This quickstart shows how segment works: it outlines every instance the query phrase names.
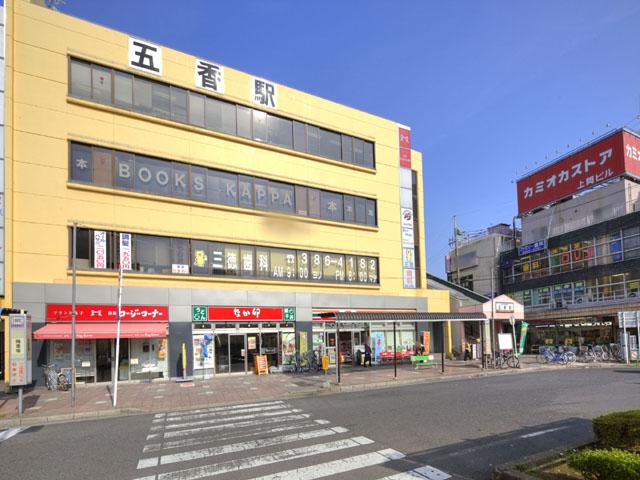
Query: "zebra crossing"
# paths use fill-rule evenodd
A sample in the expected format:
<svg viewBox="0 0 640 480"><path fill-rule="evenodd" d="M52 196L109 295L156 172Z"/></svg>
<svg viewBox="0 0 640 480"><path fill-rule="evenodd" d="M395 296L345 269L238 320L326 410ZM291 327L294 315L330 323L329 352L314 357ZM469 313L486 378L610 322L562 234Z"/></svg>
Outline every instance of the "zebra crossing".
<svg viewBox="0 0 640 480"><path fill-rule="evenodd" d="M325 419L317 419L284 401L261 402L161 413L154 415L133 480L194 480L204 478L255 480L311 480L346 474L352 479L391 480L447 480L451 475L430 466L418 466L406 460L404 453L377 444L374 440L357 434L342 426L336 425Z"/></svg>

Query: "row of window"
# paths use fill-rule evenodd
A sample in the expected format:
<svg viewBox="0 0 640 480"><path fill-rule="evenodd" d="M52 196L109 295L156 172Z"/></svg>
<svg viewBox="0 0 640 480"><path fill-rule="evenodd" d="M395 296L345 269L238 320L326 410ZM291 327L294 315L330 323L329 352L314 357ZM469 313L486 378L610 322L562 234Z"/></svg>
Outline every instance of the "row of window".
<svg viewBox="0 0 640 480"><path fill-rule="evenodd" d="M564 308L570 305L579 305L583 304L627 299L640 297L640 276L636 273L624 273L605 276L599 278L573 282L517 292L508 295L528 307L550 306L548 308Z"/></svg>
<svg viewBox="0 0 640 480"><path fill-rule="evenodd" d="M504 283L509 284L530 279L544 277L560 273L582 269L598 265L604 265L632 259L640 258L640 226L635 226L597 237L574 242L569 244L528 255L502 265Z"/></svg>
<svg viewBox="0 0 640 480"><path fill-rule="evenodd" d="M115 150L81 144L73 142L70 149L70 180L100 186L189 199L244 208L269 210L335 221L376 226L376 201L371 199L269 180L262 178L232 173Z"/></svg>
<svg viewBox="0 0 640 480"><path fill-rule="evenodd" d="M71 58L69 88L70 95L161 118L205 128L214 131L245 138L368 168L375 169L374 144L364 140L233 103L128 73Z"/></svg>
<svg viewBox="0 0 640 480"><path fill-rule="evenodd" d="M131 258L132 271L151 274L176 275L193 275L312 282L366 284L379 284L378 259L373 257L236 244L136 234L132 234L130 251L126 256ZM93 268L118 269L119 255L120 235L116 232L106 232L102 231L78 228L76 254L78 268Z"/></svg>

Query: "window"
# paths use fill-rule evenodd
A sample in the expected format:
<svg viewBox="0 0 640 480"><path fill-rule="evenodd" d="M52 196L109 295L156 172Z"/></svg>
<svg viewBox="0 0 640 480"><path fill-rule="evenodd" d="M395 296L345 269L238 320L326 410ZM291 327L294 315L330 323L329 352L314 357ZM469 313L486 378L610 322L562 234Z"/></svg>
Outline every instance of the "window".
<svg viewBox="0 0 640 480"><path fill-rule="evenodd" d="M267 142L267 128L266 121L267 115L265 112L254 110L253 113L253 139L257 141L263 142Z"/></svg>
<svg viewBox="0 0 640 480"><path fill-rule="evenodd" d="M134 156L135 155L123 152L116 152L115 157L115 186L119 188L128 189L134 189Z"/></svg>
<svg viewBox="0 0 640 480"><path fill-rule="evenodd" d="M268 184L269 210L273 210L294 213L294 186L277 182L269 181Z"/></svg>
<svg viewBox="0 0 640 480"><path fill-rule="evenodd" d="M219 171L209 170L207 177L207 198L209 202L228 205L237 206L238 204L237 193L238 189L237 182L237 175Z"/></svg>
<svg viewBox="0 0 640 480"><path fill-rule="evenodd" d="M298 151L305 152L307 151L306 144L306 125L300 122L294 121L293 124L293 135L294 149Z"/></svg>
<svg viewBox="0 0 640 480"><path fill-rule="evenodd" d="M341 142L341 138L339 134L323 129L319 129L320 133L319 143L320 155L335 160L341 160L342 151Z"/></svg>
<svg viewBox="0 0 640 480"><path fill-rule="evenodd" d="M140 192L150 193L164 195L169 195L171 191L170 179L171 175L171 168L169 163L143 156L136 156L135 161L135 169L136 173L135 184L135 189Z"/></svg>
<svg viewBox="0 0 640 480"><path fill-rule="evenodd" d="M240 266L240 260L239 245L225 244L223 248L224 248L224 275L229 276L239 276Z"/></svg>
<svg viewBox="0 0 640 480"><path fill-rule="evenodd" d="M82 229L78 228L76 231L76 264L77 268L91 268L91 242L92 232L87 229ZM69 240L70 238L69 248L71 253L70 258L73 256L72 247L73 249L72 235L73 229L70 229L70 233Z"/></svg>
<svg viewBox="0 0 640 480"><path fill-rule="evenodd" d="M297 186L295 188L295 200L296 214L303 216L308 216L308 198L307 187Z"/></svg>
<svg viewBox="0 0 640 480"><path fill-rule="evenodd" d="M342 255L325 253L323 256L323 276L326 281L332 281L343 282L345 277L345 273L344 256Z"/></svg>
<svg viewBox="0 0 640 480"><path fill-rule="evenodd" d="M91 98L91 90L92 82L91 67L89 64L72 59L70 67L70 91L71 95L83 98Z"/></svg>
<svg viewBox="0 0 640 480"><path fill-rule="evenodd" d="M133 104L133 76L128 74L116 71L114 78L114 101L115 105L128 109L131 109Z"/></svg>
<svg viewBox="0 0 640 480"><path fill-rule="evenodd" d="M356 197L355 200L355 209L356 223L362 224L366 224L366 201L364 198Z"/></svg>
<svg viewBox="0 0 640 480"><path fill-rule="evenodd" d="M136 111L162 118L206 128L213 131L255 140L348 163L374 168L374 143L297 121L221 100L178 87L99 65L71 59L69 65L69 94L77 97Z"/></svg>
<svg viewBox="0 0 640 480"><path fill-rule="evenodd" d="M247 208L254 208L253 195L254 190L253 185L253 178L248 176L242 175L238 175L238 184L239 206Z"/></svg>
<svg viewBox="0 0 640 480"><path fill-rule="evenodd" d="M241 276L246 277L255 277L255 256L254 247L246 246L242 246L240 249L240 272Z"/></svg>
<svg viewBox="0 0 640 480"><path fill-rule="evenodd" d="M267 196L268 181L263 179L256 178L254 181L254 192L255 204L256 208L264 209L268 209L268 194Z"/></svg>
<svg viewBox="0 0 640 480"><path fill-rule="evenodd" d="M135 76L134 81L134 109L139 112L151 114L153 110L152 105L152 82Z"/></svg>
<svg viewBox="0 0 640 480"><path fill-rule="evenodd" d="M270 278L270 274L269 249L261 247L256 247L256 264L257 270L256 270L258 278Z"/></svg>
<svg viewBox="0 0 640 480"><path fill-rule="evenodd" d="M160 274L167 274L171 273L171 242L169 238L144 235L135 235L136 247L136 262L141 272Z"/></svg>
<svg viewBox="0 0 640 480"><path fill-rule="evenodd" d="M319 139L319 128L311 125L307 125L306 132L307 130L307 149L308 153L316 155L320 154Z"/></svg>
<svg viewBox="0 0 640 480"><path fill-rule="evenodd" d="M287 148L292 148L293 146L292 127L293 121L269 114L267 117L268 137L268 142L271 144Z"/></svg>
<svg viewBox="0 0 640 480"><path fill-rule="evenodd" d="M358 281L357 264L357 256L347 255L345 259L345 278L348 283L354 283Z"/></svg>
<svg viewBox="0 0 640 480"><path fill-rule="evenodd" d="M78 144L71 144L71 160L70 158L71 166L70 170L71 172L71 179L82 182L90 183L92 180L92 158L91 147Z"/></svg>
<svg viewBox="0 0 640 480"><path fill-rule="evenodd" d="M204 127L205 125L205 99L204 95L196 94L198 93L189 92L189 123L197 126Z"/></svg>
<svg viewBox="0 0 640 480"><path fill-rule="evenodd" d="M237 134L242 137L250 139L252 138L252 128L251 124L252 120L252 110L246 107L238 105L237 108Z"/></svg>
<svg viewBox="0 0 640 480"><path fill-rule="evenodd" d="M355 206L354 197L349 195L343 195L344 211L344 221L354 223L355 221Z"/></svg>
<svg viewBox="0 0 640 480"><path fill-rule="evenodd" d="M171 194L174 196L183 197L185 198L189 197L189 167L188 165L176 162L172 162L172 169Z"/></svg>
<svg viewBox="0 0 640 480"><path fill-rule="evenodd" d="M343 208L342 195L340 194L333 193L322 191L321 194L321 202L322 206L321 213L321 217L325 219L337 221L343 221Z"/></svg>
<svg viewBox="0 0 640 480"><path fill-rule="evenodd" d="M186 239L171 238L171 263L172 273L176 274L188 274L190 261L189 241Z"/></svg>
<svg viewBox="0 0 640 480"><path fill-rule="evenodd" d="M297 251L297 265L298 269L297 273L298 279L303 281L309 279L310 272L309 263L309 253L305 251Z"/></svg>
<svg viewBox="0 0 640 480"><path fill-rule="evenodd" d="M342 135L342 161L348 163L353 163L353 146L352 137L346 135Z"/></svg>
<svg viewBox="0 0 640 480"><path fill-rule="evenodd" d="M274 248L270 249L271 271L271 278L277 280L296 280L296 255L295 251L291 250L277 249Z"/></svg>
<svg viewBox="0 0 640 480"><path fill-rule="evenodd" d="M191 174L191 198L198 200L207 200L207 171L205 168L196 166L190 166Z"/></svg>
<svg viewBox="0 0 640 480"><path fill-rule="evenodd" d="M309 188L308 191L309 213L309 217L321 218L320 211L321 213L320 204L320 190L311 188Z"/></svg>
<svg viewBox="0 0 640 480"><path fill-rule="evenodd" d="M625 259L629 259L640 258L640 227L634 227L623 230L624 242L624 255Z"/></svg>
<svg viewBox="0 0 640 480"><path fill-rule="evenodd" d="M92 164L93 174L92 183L101 186L109 187L113 186L113 155L111 150L95 147L92 148Z"/></svg>
<svg viewBox="0 0 640 480"><path fill-rule="evenodd" d="M366 202L366 221L367 225L374 226L377 224L376 221L376 206L375 201L367 199Z"/></svg>
<svg viewBox="0 0 640 480"><path fill-rule="evenodd" d="M92 98L97 101L103 103L111 103L111 70L94 65L92 67Z"/></svg>
<svg viewBox="0 0 640 480"><path fill-rule="evenodd" d="M209 263L209 242L193 240L191 243L191 266L193 274L198 274L205 275L210 274Z"/></svg>
<svg viewBox="0 0 640 480"><path fill-rule="evenodd" d="M169 86L155 82L152 83L152 114L158 117L167 119L171 119L171 98Z"/></svg>
<svg viewBox="0 0 640 480"><path fill-rule="evenodd" d="M183 89L171 86L171 119L175 121L183 123L187 123L187 91Z"/></svg>

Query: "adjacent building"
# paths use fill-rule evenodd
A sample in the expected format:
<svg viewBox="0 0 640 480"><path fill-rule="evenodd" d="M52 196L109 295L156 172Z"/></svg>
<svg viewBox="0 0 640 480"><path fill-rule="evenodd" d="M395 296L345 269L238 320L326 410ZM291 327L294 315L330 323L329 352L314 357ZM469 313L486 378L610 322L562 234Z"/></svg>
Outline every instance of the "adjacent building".
<svg viewBox="0 0 640 480"><path fill-rule="evenodd" d="M76 366L79 380L101 381L216 374L252 371L256 354L266 355L270 367L289 362L294 351L340 348L346 355L373 335L389 348L391 326L383 321L345 325L336 339L335 325L320 314L339 311L387 313L448 312L449 298L426 288L421 153L411 149L411 132L409 127L217 63L214 59L198 58L147 39L122 33L20 0L6 1L4 132L5 155L2 201L1 306L27 309L34 329L33 364L70 365L73 265L77 269ZM114 371L119 266L123 266L122 335L118 372ZM413 348L430 325L403 323L398 336L403 349ZM34 379L41 380L40 367L35 367Z"/></svg>
<svg viewBox="0 0 640 480"><path fill-rule="evenodd" d="M606 343L619 341L618 312L640 310L640 138L637 131L620 129L601 137L518 181L518 204L522 227L522 245L503 253L501 259L501 281L503 291L524 304L526 320L531 324L529 347L535 351L543 344L578 345L588 343Z"/></svg>

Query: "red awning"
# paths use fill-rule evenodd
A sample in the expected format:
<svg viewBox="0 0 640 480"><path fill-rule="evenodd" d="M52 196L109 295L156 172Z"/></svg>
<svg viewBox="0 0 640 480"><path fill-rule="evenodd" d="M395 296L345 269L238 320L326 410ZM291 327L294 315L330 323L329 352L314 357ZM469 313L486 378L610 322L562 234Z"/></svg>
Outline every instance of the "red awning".
<svg viewBox="0 0 640 480"><path fill-rule="evenodd" d="M162 338L167 337L167 323L163 322L147 323L140 322L130 323L121 322L120 338ZM105 339L116 338L117 323L80 322L76 324L76 339ZM71 323L50 323L33 332L34 339L41 340L48 339L63 340L67 340L71 339Z"/></svg>

